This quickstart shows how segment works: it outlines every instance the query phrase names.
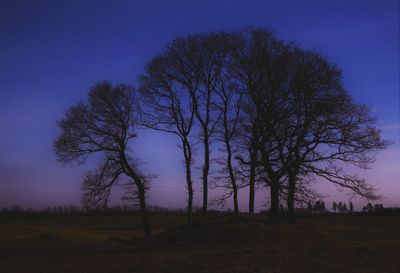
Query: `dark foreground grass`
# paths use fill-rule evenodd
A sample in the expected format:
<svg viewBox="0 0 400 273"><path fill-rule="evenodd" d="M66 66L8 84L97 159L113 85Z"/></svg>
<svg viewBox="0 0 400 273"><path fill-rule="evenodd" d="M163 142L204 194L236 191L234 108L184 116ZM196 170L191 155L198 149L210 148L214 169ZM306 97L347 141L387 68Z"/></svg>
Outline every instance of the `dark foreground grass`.
<svg viewBox="0 0 400 273"><path fill-rule="evenodd" d="M139 217L133 216L93 216L26 219L12 219L0 225L0 272L32 273L77 272L87 273L96 272L267 272L341 272L345 273L358 272L400 273L400 218L390 217L332 216L299 219L295 225L283 224L277 227L262 221L263 217L252 217L242 216L236 219L225 215L215 215L205 219L198 217L193 225L185 225L185 217L174 215L153 215L151 219L155 235L151 240L144 241L139 239L142 234Z"/></svg>

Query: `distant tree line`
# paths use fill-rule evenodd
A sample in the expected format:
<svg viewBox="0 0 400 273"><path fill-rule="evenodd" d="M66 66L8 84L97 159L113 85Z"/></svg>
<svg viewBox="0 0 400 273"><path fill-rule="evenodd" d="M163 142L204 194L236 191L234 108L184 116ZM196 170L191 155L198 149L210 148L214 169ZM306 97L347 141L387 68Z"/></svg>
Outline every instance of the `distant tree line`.
<svg viewBox="0 0 400 273"><path fill-rule="evenodd" d="M125 216L139 214L138 209L130 206L115 205L110 207L94 208L90 208L72 205L66 206L58 206L48 207L38 210L30 208L25 209L18 205L13 205L9 207L2 207L0 210L0 216L23 217L50 216L117 216L115 215ZM396 207L384 207L383 204L375 204L369 203L362 207L361 211L355 211L352 202L348 202L348 206L345 202L333 202L331 212L326 208L324 200L317 200L315 203L308 202L306 207L296 207L296 214L301 216L320 215L339 214L349 214L371 216L400 216L400 208ZM187 213L184 208L170 208L154 205L156 206L148 206L147 211L152 214L173 215L184 215ZM286 218L289 216L287 207L281 205L280 210L281 215ZM232 213L233 209L227 208L226 210L210 211L208 212L217 213ZM202 208L194 206L193 210L197 213L202 213ZM260 211L261 214L269 213L268 209L267 211Z"/></svg>
<svg viewBox="0 0 400 273"><path fill-rule="evenodd" d="M66 206L58 206L48 207L38 210L33 209L29 208L25 209L18 205L13 205L9 207L4 207L0 208L0 215L5 216L23 216L21 217L30 216L73 216L110 215L126 215L139 214L140 212L138 209L130 206L125 206L117 205L106 207L102 207L92 208L76 206L72 205ZM182 208L178 208L164 207L155 205L153 206L148 206L147 211L152 214L178 215L182 215L186 214L186 210ZM193 209L196 213L201 213L202 209L203 208L195 206ZM229 213L233 211L230 209L223 211L212 211L216 213L223 212Z"/></svg>
<svg viewBox="0 0 400 273"><path fill-rule="evenodd" d="M400 216L400 208L398 207L384 207L383 204L374 204L368 203L367 205L362 208L361 213L365 214L366 215L387 216Z"/></svg>
<svg viewBox="0 0 400 273"><path fill-rule="evenodd" d="M106 207L113 185L123 185L127 190L127 199L139 208L147 237L151 234L147 214L146 193L149 189L151 176L143 174L129 142L137 136L138 128L147 128L175 135L179 141L182 154L187 194L187 218L191 222L193 209L193 169L195 155L201 156L202 214L207 214L210 203L221 204L230 199L235 215L240 211L238 199L239 189L248 189L248 212L254 213L255 191L262 187L269 189L269 212L272 223L279 223L282 215L281 207L285 205L289 218L294 222L296 204L307 204L313 201L316 211L326 210L324 202L314 203L322 197L312 189L312 182L318 178L370 200L377 199L375 188L360 177L345 172L342 166L348 164L364 169L374 160L370 154L386 147L389 142L382 140L369 107L355 102L343 86L341 70L317 52L304 50L295 45L278 39L274 33L263 29L246 28L237 31L194 34L173 40L160 54L150 59L138 79L137 89L125 84L113 85L106 81L95 84L89 92L88 100L72 106L58 123L61 133L54 142L54 149L60 162L67 164L74 162L83 163L91 154L102 154L102 159L97 168L86 173L82 187L84 207ZM209 200L209 188L222 188L226 192L216 200ZM210 172L212 167L219 169L215 174ZM215 151L218 146L219 150L218 157Z"/></svg>

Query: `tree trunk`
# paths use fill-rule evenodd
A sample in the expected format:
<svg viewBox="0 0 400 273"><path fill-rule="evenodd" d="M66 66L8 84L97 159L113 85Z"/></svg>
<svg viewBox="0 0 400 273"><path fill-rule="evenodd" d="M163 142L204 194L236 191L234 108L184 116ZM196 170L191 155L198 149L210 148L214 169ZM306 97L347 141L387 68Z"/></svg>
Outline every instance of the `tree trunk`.
<svg viewBox="0 0 400 273"><path fill-rule="evenodd" d="M256 158L256 154L254 150L256 149L252 148L250 150L250 166L249 185L249 213L253 214L254 212L255 192L255 180L256 164L255 162Z"/></svg>
<svg viewBox="0 0 400 273"><path fill-rule="evenodd" d="M186 178L188 194L188 201L187 212L188 222L191 223L192 221L192 217L193 197L193 190L191 174L191 159L192 155L191 153L191 149L187 140L183 140L182 142L184 151L185 162Z"/></svg>
<svg viewBox="0 0 400 273"><path fill-rule="evenodd" d="M238 196L238 191L236 185L236 183L234 187L233 185L233 196L234 210L234 214L238 214L239 212Z"/></svg>
<svg viewBox="0 0 400 273"><path fill-rule="evenodd" d="M188 221L190 224L192 220L192 216L193 198L193 188L192 184L191 175L190 162L186 162L186 175L188 194L188 202L187 213Z"/></svg>
<svg viewBox="0 0 400 273"><path fill-rule="evenodd" d="M192 223L192 219L193 201L193 189L191 181L191 179L189 183L189 177L188 180L187 184L188 188L188 205L187 212L188 222L191 223Z"/></svg>
<svg viewBox="0 0 400 273"><path fill-rule="evenodd" d="M143 185L144 184L137 184L138 186L138 191L140 208L140 212L143 223L144 231L144 236L146 237L150 237L151 235L150 225L149 223L147 211L146 206L145 193L145 189Z"/></svg>
<svg viewBox="0 0 400 273"><path fill-rule="evenodd" d="M255 170L254 166L250 166L250 170L249 185L249 213L252 214L254 213L255 194Z"/></svg>
<svg viewBox="0 0 400 273"><path fill-rule="evenodd" d="M288 214L290 222L293 223L295 222L295 196L297 177L298 170L298 166L296 163L288 172L288 194L287 198Z"/></svg>
<svg viewBox="0 0 400 273"><path fill-rule="evenodd" d="M229 139L229 138L226 134L225 138L225 142L227 153L227 166L231 182L232 185L233 195L234 213L237 214L239 213L238 196L238 190L232 164L232 153L230 144Z"/></svg>
<svg viewBox="0 0 400 273"><path fill-rule="evenodd" d="M295 188L296 178L293 174L289 174L288 181L288 191L287 200L288 214L290 222L293 223L295 222L295 209L294 202Z"/></svg>
<svg viewBox="0 0 400 273"><path fill-rule="evenodd" d="M210 165L209 161L210 153L209 148L208 131L204 129L204 157L203 174L203 178L202 176L203 182L203 201L202 214L206 216L208 209L208 176Z"/></svg>
<svg viewBox="0 0 400 273"><path fill-rule="evenodd" d="M191 223L192 221L192 216L193 198L193 189L192 185L191 174L190 164L188 161L186 164L186 175L188 194L188 203L187 212L188 222Z"/></svg>
<svg viewBox="0 0 400 273"><path fill-rule="evenodd" d="M125 171L126 174L133 179L138 190L139 203L139 207L142 220L144 229L144 235L145 237L149 237L151 236L151 232L150 225L148 219L146 204L145 193L145 187L141 178L129 164L125 154L125 150L123 149L120 154L121 166Z"/></svg>
<svg viewBox="0 0 400 273"><path fill-rule="evenodd" d="M271 222L274 224L278 224L280 223L279 210L279 181L271 181L270 189L271 199L271 205L270 212Z"/></svg>

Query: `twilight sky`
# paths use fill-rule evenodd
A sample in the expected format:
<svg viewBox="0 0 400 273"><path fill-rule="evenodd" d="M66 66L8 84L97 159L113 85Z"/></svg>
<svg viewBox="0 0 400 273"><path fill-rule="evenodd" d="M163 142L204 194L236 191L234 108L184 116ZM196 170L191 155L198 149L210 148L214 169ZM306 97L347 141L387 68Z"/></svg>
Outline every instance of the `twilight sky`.
<svg viewBox="0 0 400 273"><path fill-rule="evenodd" d="M133 84L147 60L164 49L166 44L175 37L197 32L234 29L246 26L263 27L276 30L280 38L286 41L294 41L303 48L316 50L343 69L344 84L356 101L371 105L385 138L395 141L390 148L378 154L376 161L368 171L355 171L380 189L379 193L383 196L382 203L389 206L400 206L400 174L399 21L399 1L394 0L310 1L213 1L209 0L195 1L156 1L152 0L134 1L43 1L0 0L0 207L19 204L25 207L39 208L56 205L79 204L82 173L94 162L86 166L63 167L56 160L51 145L57 133L56 120L60 119L67 107L85 98L89 87L96 81L108 79L114 83L125 82ZM153 181L149 203L182 208L185 204L184 176L180 152L177 148L175 136L143 130L132 144L146 171L157 174L158 178ZM333 186L321 181L314 186L322 193L328 194L329 207L332 200L347 201L348 197ZM195 178L195 203L200 205L200 157L197 157ZM246 210L246 192L241 191L241 209ZM257 196L258 208L265 200L265 192L261 191ZM364 205L365 201L356 198L357 207Z"/></svg>

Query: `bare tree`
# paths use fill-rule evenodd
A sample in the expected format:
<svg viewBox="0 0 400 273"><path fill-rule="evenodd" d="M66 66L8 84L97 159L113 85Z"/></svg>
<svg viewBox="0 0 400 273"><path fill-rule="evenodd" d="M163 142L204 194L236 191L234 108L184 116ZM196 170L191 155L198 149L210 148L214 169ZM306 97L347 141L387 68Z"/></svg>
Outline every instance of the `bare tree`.
<svg viewBox="0 0 400 273"><path fill-rule="evenodd" d="M194 43L198 46L192 53L196 63L200 65L194 68L197 69L197 76L200 84L198 89L189 90L195 112L196 117L201 127L201 136L203 144L204 159L202 180L203 178L203 202L202 213L206 214L208 210L208 194L210 163L210 156L211 152L210 145L212 136L219 121L221 113L215 110L214 103L216 89L221 71L224 58L227 53L226 42L222 33L213 33L209 35L190 36L186 40L188 46L193 48Z"/></svg>
<svg viewBox="0 0 400 273"><path fill-rule="evenodd" d="M220 171L214 182L218 187L218 183L222 181L223 185L222 186L229 189L227 196L233 196L233 202L234 212L236 215L239 211L238 192L239 187L237 178L238 174L234 165L235 141L240 119L242 94L238 82L236 82L230 67L232 63L231 56L227 54L218 59L220 67L217 73L217 85L215 89L215 95L217 99L216 107L220 113L220 121L217 127L216 134L219 139L224 145L224 149L222 149L225 153L224 159L218 161L223 167ZM230 36L224 34L221 38L226 40L226 45L233 41Z"/></svg>
<svg viewBox="0 0 400 273"><path fill-rule="evenodd" d="M260 65L259 59L256 53L256 47L253 41L261 30L257 31L250 28L232 33L231 61L230 68L232 75L241 90L241 102L240 107L241 115L238 123L239 128L236 140L237 147L240 147L240 152L236 157L241 166L241 178L249 187L249 212L254 213L255 192L257 180L261 181L264 179L257 179L257 174L260 170L261 163L259 159L258 141L260 132L259 127L260 112L255 105L251 94L255 94L257 87L257 78L256 74Z"/></svg>
<svg viewBox="0 0 400 273"><path fill-rule="evenodd" d="M256 137L252 145L256 146L258 164L261 165L265 174L265 184L270 188L271 212L271 220L276 223L279 222L279 198L282 184L286 174L286 168L284 162L284 156L279 148L283 147L287 139L279 137L285 129L284 120L287 114L285 108L287 102L286 81L287 75L286 70L289 59L288 48L270 32L258 29L246 29L236 33L238 47L234 53L236 72L237 76L242 82L246 91L246 107L243 111L247 111L248 123L248 128L252 128L257 131L252 133L252 137Z"/></svg>
<svg viewBox="0 0 400 273"><path fill-rule="evenodd" d="M123 174L128 178L128 184L136 186L139 206L144 228L145 236L150 236L151 232L147 214L145 194L147 188L146 177L139 171L136 161L129 154L129 141L136 137L135 130L138 120L138 108L132 88L124 84L113 86L108 82L102 82L95 85L90 91L88 101L78 103L68 109L64 117L57 123L62 132L54 141L54 150L59 161L65 164L70 164L75 161L82 163L92 154L101 154L102 161L95 170L87 172L83 184L83 203L88 206L104 206L109 199L111 188L118 183Z"/></svg>
<svg viewBox="0 0 400 273"><path fill-rule="evenodd" d="M220 117L220 114L215 107L215 90L217 86L222 61L227 53L226 41L223 37L223 33L213 33L211 34L198 34L189 36L185 38L179 38L170 43L163 55L168 58L168 74L169 80L174 81L190 97L195 117L200 127L200 138L203 145L203 152L204 158L202 171L203 201L202 213L206 215L208 208L208 191L209 181L211 145L211 140Z"/></svg>
<svg viewBox="0 0 400 273"><path fill-rule="evenodd" d="M193 189L192 172L191 167L193 163L193 158L192 145L189 138L194 122L194 108L189 95L181 88L179 83L174 76L173 61L168 54L166 55L153 58L146 66L145 73L141 75L139 79L140 83L139 91L142 96L144 109L142 124L147 127L152 129L174 134L179 137L183 153L186 178L186 184L188 193L187 210L188 221L191 222L192 217L193 197Z"/></svg>
<svg viewBox="0 0 400 273"><path fill-rule="evenodd" d="M298 181L307 176L314 175L322 177L338 186L350 189L353 193L369 198L375 198L374 188L358 177L346 174L339 165L343 163L365 168L374 159L368 154L386 147L387 142L380 139L380 132L374 126L374 122L367 107L354 103L342 85L340 70L330 64L316 53L303 51L291 44L286 44L279 40L270 32L258 29L247 29L237 32L238 45L234 53L237 77L242 80L246 91L247 106L244 110L248 117L247 122L257 130L256 144L259 154L259 161L266 175L266 184L270 187L271 199L271 217L273 222L279 222L279 201L281 193L286 191L289 210L292 219L294 219L294 204Z"/></svg>
<svg viewBox="0 0 400 273"><path fill-rule="evenodd" d="M344 88L341 79L341 71L334 65L328 63L326 59L314 52L309 52L294 48L292 52L292 61L289 74L290 88L292 92L291 114L288 121L290 127L289 138L286 149L290 160L288 170L288 193L287 200L290 219L294 222L294 198L297 180L299 176L312 174L323 178L328 181L333 183L340 187L350 189L353 193L369 199L376 199L375 189L364 180L354 175L349 175L341 169L343 164L351 164L364 169L374 160L371 154L384 148L388 145L387 141L381 139L379 130L375 128L375 120L371 116L368 107L354 103Z"/></svg>

